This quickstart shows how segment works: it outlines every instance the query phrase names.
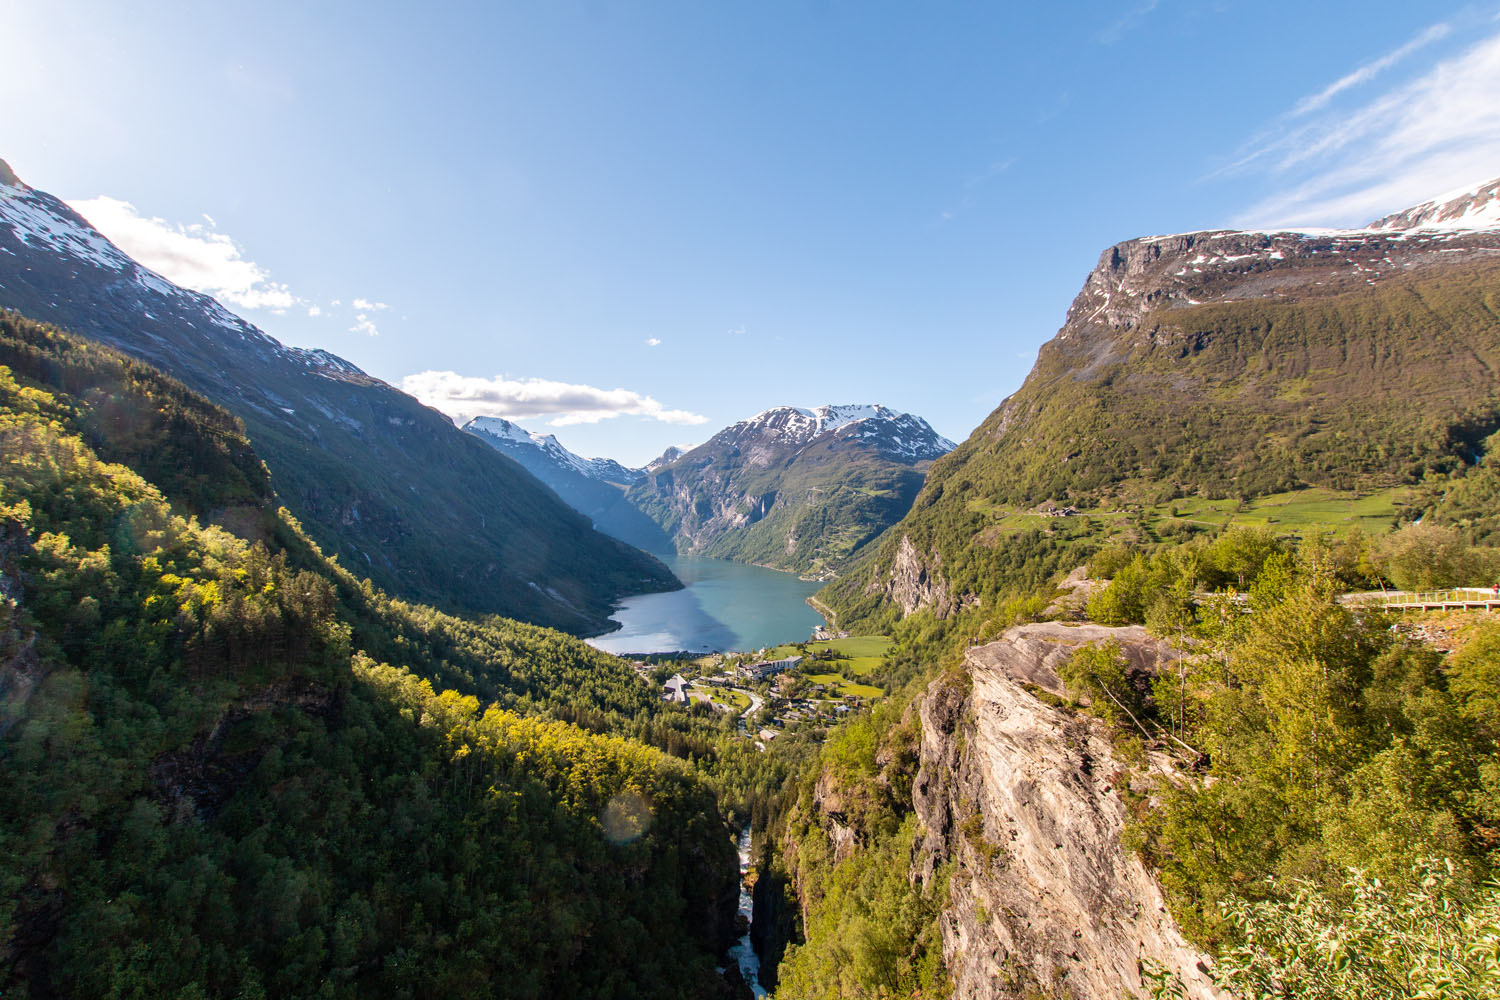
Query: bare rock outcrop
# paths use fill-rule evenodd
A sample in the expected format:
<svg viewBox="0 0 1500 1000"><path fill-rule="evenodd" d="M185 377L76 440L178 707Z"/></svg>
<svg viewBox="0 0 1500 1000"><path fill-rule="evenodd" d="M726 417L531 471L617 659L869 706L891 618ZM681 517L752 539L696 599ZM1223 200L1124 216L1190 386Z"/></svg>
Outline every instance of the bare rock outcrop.
<svg viewBox="0 0 1500 1000"><path fill-rule="evenodd" d="M1087 566L1080 566L1067 575L1057 586L1059 594L1048 606L1043 613L1044 617L1060 619L1083 619L1088 601L1108 584L1108 580L1088 577Z"/></svg>
<svg viewBox="0 0 1500 1000"><path fill-rule="evenodd" d="M903 617L923 609L930 607L938 618L945 618L951 613L955 605L951 587L941 574L941 559L935 552L924 558L908 536L903 535L888 575L883 582L883 588L887 597L901 609Z"/></svg>
<svg viewBox="0 0 1500 1000"><path fill-rule="evenodd" d="M1056 667L1084 643L1114 639L1139 670L1154 670L1177 655L1137 627L1071 626L1054 622L1014 627L995 642L969 650L963 675L935 681L923 703L921 764L914 788L915 806L927 832L917 860L919 877L930 877L937 866L955 860L948 907L941 920L945 958L962 1000L996 1000L1041 995L1100 1000L1146 994L1140 971L1149 964L1177 973L1193 998L1218 997L1204 971L1206 959L1186 941L1167 910L1160 886L1139 859L1120 842L1128 818L1127 797L1149 795L1149 784L1169 778L1166 760L1153 757L1151 773L1140 778L1119 758L1102 723L1046 703L1027 688L1062 693Z"/></svg>

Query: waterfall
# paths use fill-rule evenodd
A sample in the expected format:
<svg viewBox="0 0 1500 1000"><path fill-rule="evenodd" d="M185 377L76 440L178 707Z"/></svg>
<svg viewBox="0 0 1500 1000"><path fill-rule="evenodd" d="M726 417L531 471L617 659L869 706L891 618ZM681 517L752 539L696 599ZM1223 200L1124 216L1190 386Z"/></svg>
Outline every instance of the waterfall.
<svg viewBox="0 0 1500 1000"><path fill-rule="evenodd" d="M748 922L753 919L753 902L752 893L747 880L750 867L751 843L751 832L748 823L740 835L739 844L740 890L738 910L747 919L747 930L736 945L730 949L729 956L738 966L745 981L757 999L770 996L759 982L760 959L752 947Z"/></svg>

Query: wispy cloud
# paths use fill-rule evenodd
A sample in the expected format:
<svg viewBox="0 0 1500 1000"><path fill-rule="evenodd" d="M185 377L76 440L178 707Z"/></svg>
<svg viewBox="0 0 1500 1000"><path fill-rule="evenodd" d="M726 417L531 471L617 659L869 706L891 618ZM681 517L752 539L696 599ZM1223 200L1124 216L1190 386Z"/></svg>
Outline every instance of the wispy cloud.
<svg viewBox="0 0 1500 1000"><path fill-rule="evenodd" d="M627 415L644 417L669 424L694 425L705 423L708 417L688 411L668 408L650 396L621 388L611 389L533 378L512 379L500 375L490 379L459 375L451 371L425 371L404 377L401 388L426 404L460 420L478 416L494 416L512 419L551 417L547 422L554 427L597 422Z"/></svg>
<svg viewBox="0 0 1500 1000"><path fill-rule="evenodd" d="M651 337L645 340L646 346L653 347L659 346L662 342L659 338Z"/></svg>
<svg viewBox="0 0 1500 1000"><path fill-rule="evenodd" d="M1136 25L1160 6L1160 0L1144 0L1129 8L1112 23L1097 34L1095 39L1101 44L1112 45L1122 40Z"/></svg>
<svg viewBox="0 0 1500 1000"><path fill-rule="evenodd" d="M380 332L373 320L368 313L360 312L356 314L354 324L349 327L349 331L372 337L379 336Z"/></svg>
<svg viewBox="0 0 1500 1000"><path fill-rule="evenodd" d="M1453 30L1448 23L1438 23L1430 27L1398 48L1357 68L1316 93L1309 95L1298 102L1290 112L1290 117L1299 117L1323 108L1340 93L1368 82L1380 74L1426 46L1447 36Z"/></svg>
<svg viewBox="0 0 1500 1000"><path fill-rule="evenodd" d="M204 215L205 223L175 224L160 218L141 215L133 204L104 195L91 199L68 202L70 206L131 257L175 283L213 296L227 305L248 309L286 310L301 301L283 284L271 281L268 271L245 257L241 246L228 235L220 232L211 217Z"/></svg>
<svg viewBox="0 0 1500 1000"><path fill-rule="evenodd" d="M1466 184L1484 181L1500 173L1500 34L1488 26L1490 35L1393 86L1353 104L1337 99L1450 32L1446 26L1434 26L1400 47L1302 100L1254 141L1224 173L1263 172L1280 190L1251 206L1234 221L1241 226L1356 225Z"/></svg>
<svg viewBox="0 0 1500 1000"><path fill-rule="evenodd" d="M380 332L371 314L386 310L390 307L384 302L370 300L360 297L355 297L350 304L356 313L354 324L349 327L349 331L372 337L379 336Z"/></svg>

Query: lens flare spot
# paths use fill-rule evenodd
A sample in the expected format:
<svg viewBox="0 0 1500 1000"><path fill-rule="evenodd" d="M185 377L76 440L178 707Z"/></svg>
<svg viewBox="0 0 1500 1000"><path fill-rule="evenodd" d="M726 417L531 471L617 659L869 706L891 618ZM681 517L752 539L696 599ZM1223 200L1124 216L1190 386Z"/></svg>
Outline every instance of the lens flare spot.
<svg viewBox="0 0 1500 1000"><path fill-rule="evenodd" d="M651 807L641 795L636 792L628 790L615 795L606 806L601 817L601 822L606 838L616 844L628 843L643 835L650 827L652 820Z"/></svg>

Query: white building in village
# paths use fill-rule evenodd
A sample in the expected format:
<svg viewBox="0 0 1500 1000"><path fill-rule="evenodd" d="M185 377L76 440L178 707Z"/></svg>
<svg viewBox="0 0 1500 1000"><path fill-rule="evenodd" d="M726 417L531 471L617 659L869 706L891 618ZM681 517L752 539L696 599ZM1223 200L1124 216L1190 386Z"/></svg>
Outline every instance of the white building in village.
<svg viewBox="0 0 1500 1000"><path fill-rule="evenodd" d="M740 675L747 680L762 680L793 668L802 662L803 657L799 655L777 660L761 661L744 665L738 668Z"/></svg>

